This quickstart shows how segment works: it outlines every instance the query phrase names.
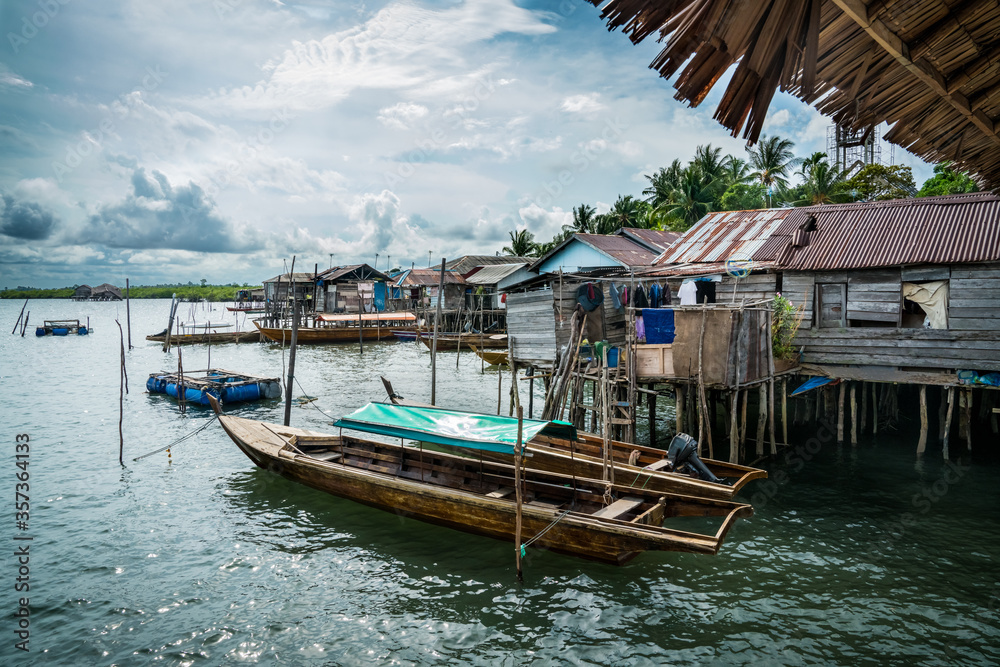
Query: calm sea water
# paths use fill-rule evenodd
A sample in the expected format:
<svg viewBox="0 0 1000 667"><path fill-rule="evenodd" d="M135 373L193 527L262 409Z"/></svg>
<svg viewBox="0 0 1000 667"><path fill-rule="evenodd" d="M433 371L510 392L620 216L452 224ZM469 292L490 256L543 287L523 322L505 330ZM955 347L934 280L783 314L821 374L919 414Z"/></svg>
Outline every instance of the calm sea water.
<svg viewBox="0 0 1000 667"><path fill-rule="evenodd" d="M131 459L187 434L211 419L207 409L192 408L182 416L173 400L143 393L148 373L177 367L177 351L166 354L143 336L165 328L168 301L137 301L132 303L133 350L126 352L131 392L124 399L125 468L118 465L119 336L115 317L125 325L125 304L48 301L29 302L32 323L61 318L90 319L94 335L62 338L9 335L21 304L0 301L0 383L3 431L0 590L0 664L136 665L140 664L453 665L895 664L1000 664L1000 469L989 463L946 467L936 453L917 462L912 438L883 439L856 447L814 444L768 465L773 481L752 483L742 495L758 509L755 518L738 522L718 557L649 552L621 569L544 552L528 552L523 586L516 583L511 545L405 519L305 488L252 466L216 424L167 453L136 462ZM400 393L420 400L429 396L429 354L416 344L384 343L358 346L302 347L295 363L302 390L317 401L293 409L292 424L329 432L330 417L384 397L379 375L389 376ZM438 395L442 405L496 411L497 375L471 354L439 356ZM284 351L277 345L212 346L210 365L264 375L281 375ZM15 434L30 434L30 518L28 531L15 529ZM30 537L30 593L16 593L15 535ZM30 653L15 650L17 597L30 596ZM281 422L284 404L278 401L234 409L244 416ZM182 303L181 319L232 319L222 309ZM185 369L207 367L207 347L184 348Z"/></svg>

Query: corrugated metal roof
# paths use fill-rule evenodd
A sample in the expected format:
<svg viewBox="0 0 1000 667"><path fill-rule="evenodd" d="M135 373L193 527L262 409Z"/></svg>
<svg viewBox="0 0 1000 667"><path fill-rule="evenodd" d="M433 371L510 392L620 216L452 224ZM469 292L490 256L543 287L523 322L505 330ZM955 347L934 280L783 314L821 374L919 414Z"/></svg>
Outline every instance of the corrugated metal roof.
<svg viewBox="0 0 1000 667"><path fill-rule="evenodd" d="M599 251L604 253L628 266L649 266L655 259L657 255L624 236L615 236L592 234L574 234L575 238Z"/></svg>
<svg viewBox="0 0 1000 667"><path fill-rule="evenodd" d="M504 278L512 274L521 268L527 265L527 263L519 263L517 264L507 264L491 266L486 266L477 271L472 275L465 278L466 282L473 284L495 284Z"/></svg>
<svg viewBox="0 0 1000 667"><path fill-rule="evenodd" d="M297 272L293 274L284 273L262 282L267 283L277 283L279 280L283 283L287 283L293 279L297 283L312 283L316 274L309 272Z"/></svg>
<svg viewBox="0 0 1000 667"><path fill-rule="evenodd" d="M674 276L692 276L724 274L730 269L725 262L698 263L674 265L658 265L634 274L638 278L656 278ZM774 262L754 261L750 268L754 271L761 271L774 268Z"/></svg>
<svg viewBox="0 0 1000 667"><path fill-rule="evenodd" d="M656 259L655 265L706 262L723 262L728 259L757 259L755 255L781 223L794 209L763 209L759 210L717 212L709 213L688 230L668 249Z"/></svg>
<svg viewBox="0 0 1000 667"><path fill-rule="evenodd" d="M336 280L353 274L366 280L388 280L389 276L382 272L378 271L365 263L361 264L333 267L320 273L319 278L327 282Z"/></svg>
<svg viewBox="0 0 1000 667"><path fill-rule="evenodd" d="M644 245L655 252L662 252L671 246L676 240L680 238L681 234L677 232L656 230L640 228L622 228L619 233Z"/></svg>
<svg viewBox="0 0 1000 667"><path fill-rule="evenodd" d="M970 194L800 208L785 219L754 259L773 260L782 268L797 270L830 270L895 266L929 263L945 264L1000 260L1000 197L989 193ZM797 249L790 247L792 234L804 223L810 214L816 218L816 230L808 234L808 245Z"/></svg>
<svg viewBox="0 0 1000 667"><path fill-rule="evenodd" d="M398 277L394 284L398 286L438 286L441 274L440 269L413 269L406 271ZM466 284L465 279L458 273L446 270L444 274L444 284Z"/></svg>
<svg viewBox="0 0 1000 667"><path fill-rule="evenodd" d="M514 263L526 263L530 261L528 258L502 255L467 255L446 262L445 267L447 271L455 271L463 275L475 268L479 266L500 265ZM436 270L440 270L440 263L435 266L429 267Z"/></svg>

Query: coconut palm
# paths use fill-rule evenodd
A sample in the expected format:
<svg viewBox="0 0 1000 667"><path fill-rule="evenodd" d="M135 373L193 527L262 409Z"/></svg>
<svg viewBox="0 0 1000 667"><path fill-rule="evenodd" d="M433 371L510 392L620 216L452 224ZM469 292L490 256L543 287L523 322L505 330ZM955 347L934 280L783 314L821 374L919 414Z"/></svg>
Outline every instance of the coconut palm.
<svg viewBox="0 0 1000 667"><path fill-rule="evenodd" d="M808 178L804 185L805 195L794 203L798 206L820 205L847 201L850 197L848 193L844 192L844 185L846 172L839 169L837 165L830 165L826 160L824 155L822 159L812 164Z"/></svg>
<svg viewBox="0 0 1000 667"><path fill-rule="evenodd" d="M694 167L685 171L683 180L675 195L676 200L674 206L668 210L668 215L681 219L683 229L689 228L706 214L711 211L715 187L713 179Z"/></svg>
<svg viewBox="0 0 1000 667"><path fill-rule="evenodd" d="M641 193L646 197L645 201L655 208L672 201L673 194L681 182L685 170L679 159L675 159L668 168L661 168L653 175L644 175L651 184Z"/></svg>
<svg viewBox="0 0 1000 667"><path fill-rule="evenodd" d="M647 203L630 195L620 196L609 212L597 217L595 232L599 234L614 234L620 229L626 227L640 227L647 218L646 213L649 207Z"/></svg>
<svg viewBox="0 0 1000 667"><path fill-rule="evenodd" d="M723 161L723 167L719 177L727 189L734 184L745 184L752 180L750 172L750 167L746 161L731 155L727 155Z"/></svg>
<svg viewBox="0 0 1000 667"><path fill-rule="evenodd" d="M695 156L691 161L689 167L696 167L705 176L715 181L720 181L720 177L725 169L725 159L721 158L721 148L714 148L710 144L702 146L698 146L695 151Z"/></svg>
<svg viewBox="0 0 1000 667"><path fill-rule="evenodd" d="M595 208L586 204L582 204L572 210L573 219L572 224L562 225L563 233L593 233L596 223L596 213Z"/></svg>
<svg viewBox="0 0 1000 667"><path fill-rule="evenodd" d="M516 231L510 231L511 244L502 248L502 253L509 255L520 257L533 257L537 249L537 245L534 241L534 235L526 229L515 232Z"/></svg>
<svg viewBox="0 0 1000 667"><path fill-rule="evenodd" d="M751 176L765 187L786 186L789 172L798 162L793 153L794 142L775 136L769 138L764 134L755 146L748 148L749 164L755 170Z"/></svg>

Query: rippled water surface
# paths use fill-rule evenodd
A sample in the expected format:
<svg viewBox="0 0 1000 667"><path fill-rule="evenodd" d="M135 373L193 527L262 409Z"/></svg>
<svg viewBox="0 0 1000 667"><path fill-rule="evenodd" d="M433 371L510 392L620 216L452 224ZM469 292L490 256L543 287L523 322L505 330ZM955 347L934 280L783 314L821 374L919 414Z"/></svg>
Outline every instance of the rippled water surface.
<svg viewBox="0 0 1000 667"><path fill-rule="evenodd" d="M736 523L718 557L651 552L620 568L542 552L528 552L524 585L516 585L512 545L406 519L308 489L253 466L216 424L171 451L136 462L131 459L185 435L212 418L197 407L181 415L174 400L143 393L148 373L176 367L178 357L143 338L165 327L168 301L132 302L133 345L126 358L131 392L124 398L125 469L118 465L119 337L115 317L125 324L125 304L48 301L30 302L31 322L68 317L92 321L93 336L59 338L9 335L21 304L0 301L0 386L3 404L3 541L0 664L283 664L298 665L415 664L541 665L768 664L1000 664L1000 488L997 465L983 461L946 468L933 444L922 463L914 459L912 437L866 442L855 448L830 443L769 464L772 481L751 483L741 498L756 505L756 517ZM426 400L430 386L429 353L411 342L366 345L302 347L295 363L302 390L317 401L292 410L292 424L329 432L330 417L384 397L379 376L386 375L405 396ZM497 376L470 354L439 355L438 402L443 405L496 411ZM16 565L11 557L14 534L31 536L30 654L14 650ZM212 346L211 366L264 375L281 375L284 351L277 345ZM14 436L30 434L30 527L23 532L14 528ZM281 422L282 401L233 408L243 416ZM182 303L182 319L224 319L226 312ZM184 348L185 369L207 367L207 347ZM660 408L664 431L670 411ZM504 414L509 378L504 376Z"/></svg>

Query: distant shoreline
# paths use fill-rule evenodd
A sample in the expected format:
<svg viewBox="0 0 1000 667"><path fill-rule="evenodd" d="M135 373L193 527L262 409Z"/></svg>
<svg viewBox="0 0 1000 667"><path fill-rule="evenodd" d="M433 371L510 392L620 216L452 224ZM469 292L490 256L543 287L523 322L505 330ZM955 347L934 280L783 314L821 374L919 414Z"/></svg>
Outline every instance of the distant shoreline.
<svg viewBox="0 0 1000 667"><path fill-rule="evenodd" d="M166 285L164 286L130 286L129 297L133 299L168 299L175 295L181 300L206 300L210 302L226 302L233 301L238 290L247 289L262 289L262 285ZM45 289L9 289L0 291L0 299L71 299L75 291L75 287ZM124 287L120 287L123 297L125 293Z"/></svg>

